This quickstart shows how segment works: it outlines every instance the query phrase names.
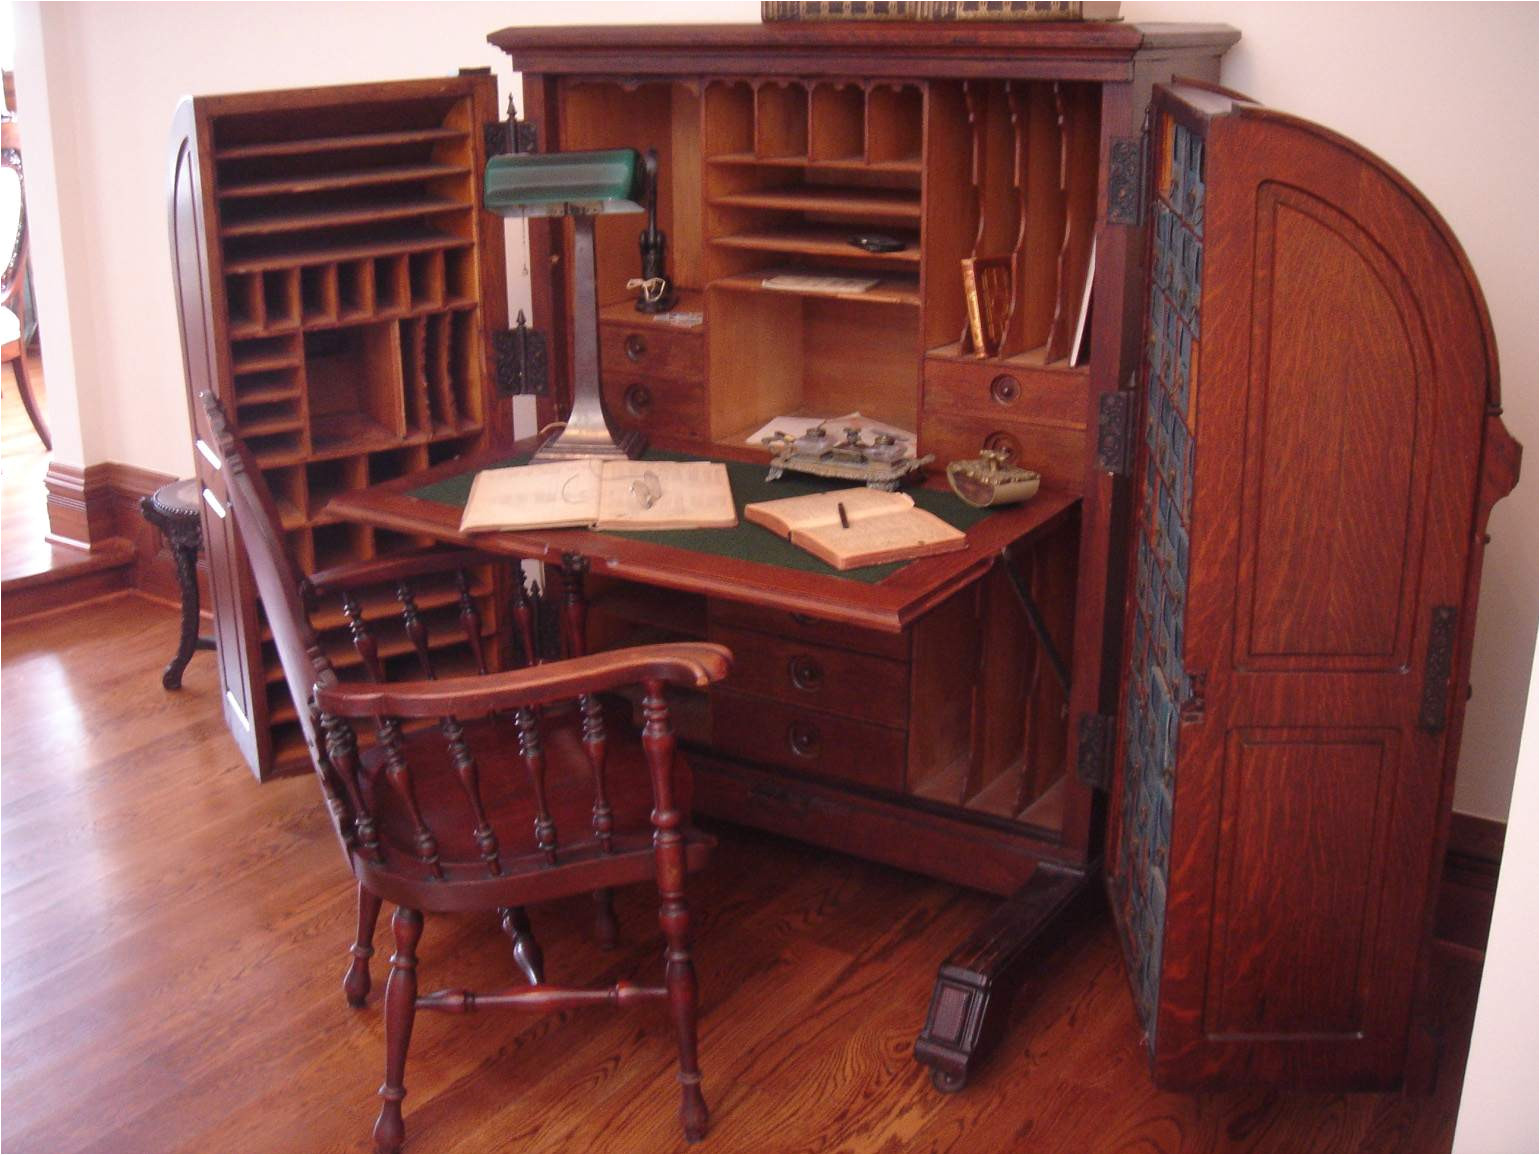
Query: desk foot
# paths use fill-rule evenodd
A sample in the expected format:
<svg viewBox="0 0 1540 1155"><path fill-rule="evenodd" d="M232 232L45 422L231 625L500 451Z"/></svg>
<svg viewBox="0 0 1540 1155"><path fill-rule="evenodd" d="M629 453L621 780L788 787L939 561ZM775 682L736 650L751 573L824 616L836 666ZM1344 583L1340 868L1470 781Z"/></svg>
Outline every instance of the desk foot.
<svg viewBox="0 0 1540 1155"><path fill-rule="evenodd" d="M1052 924L1088 885L1088 873L1059 866L1040 865L1022 887L991 914L940 966L926 1022L915 1044L915 1060L932 1068L931 1081L937 1092L954 1093L962 1090L980 1060L996 1044L1006 1024L1014 995L1023 978L1022 967L1045 929Z"/></svg>

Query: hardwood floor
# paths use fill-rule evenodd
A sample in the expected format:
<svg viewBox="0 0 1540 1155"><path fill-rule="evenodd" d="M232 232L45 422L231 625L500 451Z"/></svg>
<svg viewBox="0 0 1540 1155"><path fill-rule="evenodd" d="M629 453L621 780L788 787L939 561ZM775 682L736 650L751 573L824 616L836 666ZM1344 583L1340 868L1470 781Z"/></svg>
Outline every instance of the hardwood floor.
<svg viewBox="0 0 1540 1155"><path fill-rule="evenodd" d="M255 785L222 727L214 662L195 656L180 694L161 691L158 673L176 645L176 613L131 593L5 627L0 665L0 835L0 1141L6 1150L367 1150L384 1056L380 998L389 930L377 933L376 989L364 1011L347 1008L340 985L353 922L352 887L311 780ZM1099 899L1072 918L994 1060L962 1095L939 1096L910 1056L937 962L991 906L982 895L726 826L717 862L693 887L703 1007L702 1057L713 1128L699 1150L1301 1150L1449 1150L1478 973L1471 960L1441 954L1436 978L1452 1044L1434 1095L1162 1094L1150 1085L1110 922ZM508 1013L419 1017L407 1069L407 1150L678 1150L672 1038L662 1012L592 1010L531 1018ZM532 910L553 981L656 975L660 951L650 891L619 894L622 947L606 954L587 942L587 900ZM419 955L423 989L513 982L506 941L490 920L430 916Z"/></svg>

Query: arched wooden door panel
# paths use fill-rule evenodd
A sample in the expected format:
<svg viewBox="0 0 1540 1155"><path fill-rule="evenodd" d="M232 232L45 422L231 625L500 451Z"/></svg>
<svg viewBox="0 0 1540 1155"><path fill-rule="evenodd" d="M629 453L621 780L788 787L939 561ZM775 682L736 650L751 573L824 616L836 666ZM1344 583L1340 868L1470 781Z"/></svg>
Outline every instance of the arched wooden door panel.
<svg viewBox="0 0 1540 1155"><path fill-rule="evenodd" d="M1258 1080L1293 1085L1384 1087L1401 1079L1454 757L1448 719L1456 711L1453 648L1463 631L1489 387L1496 382L1484 306L1448 230L1404 180L1358 148L1322 129L1205 91L1184 90L1159 98L1151 143L1155 162L1153 293L1145 383L1147 426L1122 740L1111 880L1160 1079L1174 1085Z"/></svg>

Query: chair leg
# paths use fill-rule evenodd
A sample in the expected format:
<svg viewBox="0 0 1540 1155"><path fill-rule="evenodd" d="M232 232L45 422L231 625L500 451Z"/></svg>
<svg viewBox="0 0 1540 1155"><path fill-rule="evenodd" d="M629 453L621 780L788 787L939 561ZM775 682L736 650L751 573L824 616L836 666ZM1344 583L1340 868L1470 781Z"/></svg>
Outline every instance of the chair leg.
<svg viewBox="0 0 1540 1155"><path fill-rule="evenodd" d="M502 928L512 941L513 956L517 966L531 985L540 985L543 981L543 952L539 945L523 907L511 907L500 910Z"/></svg>
<svg viewBox="0 0 1540 1155"><path fill-rule="evenodd" d="M50 433L46 421L42 415L32 385L23 341L22 353L12 363L19 394L30 422L40 438L46 450L51 452L52 446Z"/></svg>
<svg viewBox="0 0 1540 1155"><path fill-rule="evenodd" d="M603 950L612 950L617 946L619 930L613 903L613 891L609 888L601 888L593 892L593 899L595 903L594 922L596 939Z"/></svg>
<svg viewBox="0 0 1540 1155"><path fill-rule="evenodd" d="M423 920L421 912L398 906L392 921L395 946L385 996L386 1056L385 1080L379 1091L383 1104L372 1135L378 1152L399 1152L405 1139L401 1103L405 1096L404 1069L415 1015L417 986L415 951L422 932Z"/></svg>
<svg viewBox="0 0 1540 1155"><path fill-rule="evenodd" d="M706 1132L709 1114L701 1087L702 1076L699 1068L697 1040L697 981L687 942L688 916L681 903L678 915L664 914L660 919L664 924L669 944L666 954L665 981L678 1042L679 1062L678 1078L681 1088L680 1120L687 1142L694 1143L702 1140ZM677 933L669 930L670 922L679 927Z"/></svg>
<svg viewBox="0 0 1540 1155"><path fill-rule="evenodd" d="M199 612L199 596L196 573L197 549L179 541L170 541L170 551L174 561L181 598L181 628L177 653L163 671L163 687L168 690L180 689L183 672L198 648Z"/></svg>
<svg viewBox="0 0 1540 1155"><path fill-rule="evenodd" d="M343 984L347 1002L354 1007L363 1007L372 985L369 960L374 955L373 938L382 903L380 898L360 884L357 889L358 922L356 938L351 950L351 959Z"/></svg>

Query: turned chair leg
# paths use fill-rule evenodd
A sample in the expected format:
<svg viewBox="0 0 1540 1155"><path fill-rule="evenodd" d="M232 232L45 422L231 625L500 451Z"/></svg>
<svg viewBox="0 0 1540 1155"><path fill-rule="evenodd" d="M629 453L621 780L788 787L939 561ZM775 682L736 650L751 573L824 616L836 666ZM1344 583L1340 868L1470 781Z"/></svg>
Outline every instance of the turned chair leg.
<svg viewBox="0 0 1540 1155"><path fill-rule="evenodd" d="M511 907L500 910L502 928L512 941L513 956L517 966L531 985L540 985L543 981L543 952L539 945L523 907Z"/></svg>
<svg viewBox="0 0 1540 1155"><path fill-rule="evenodd" d="M45 448L51 452L52 448L51 437L47 423L43 416L32 386L25 350L25 342L23 339L21 355L12 361L12 365L20 397L29 420Z"/></svg>
<svg viewBox="0 0 1540 1155"><path fill-rule="evenodd" d="M395 946L385 994L386 1064L385 1080L379 1090L382 1106L372 1135L378 1152L399 1152L405 1138L401 1104L405 1096L404 1069L415 1015L417 988L415 951L422 932L423 918L421 912L398 906L392 921Z"/></svg>
<svg viewBox="0 0 1540 1155"><path fill-rule="evenodd" d="M595 934L600 947L605 950L615 949L618 941L619 929L613 903L613 891L609 888L601 888L593 892L593 899L595 903L594 920Z"/></svg>
<svg viewBox="0 0 1540 1155"><path fill-rule="evenodd" d="M363 1007L372 986L369 961L374 953L373 938L382 904L382 900L360 884L357 889L358 921L356 938L350 952L351 960L343 984L347 1002L354 1007Z"/></svg>
<svg viewBox="0 0 1540 1155"><path fill-rule="evenodd" d="M687 944L688 916L682 909L678 915L665 914L662 919L669 943L666 953L665 980L678 1043L679 1055L678 1079L681 1087L680 1121L688 1143L702 1141L706 1132L709 1115L701 1086L702 1076L699 1068L697 1038L697 980ZM678 927L677 933L667 930L670 923Z"/></svg>

